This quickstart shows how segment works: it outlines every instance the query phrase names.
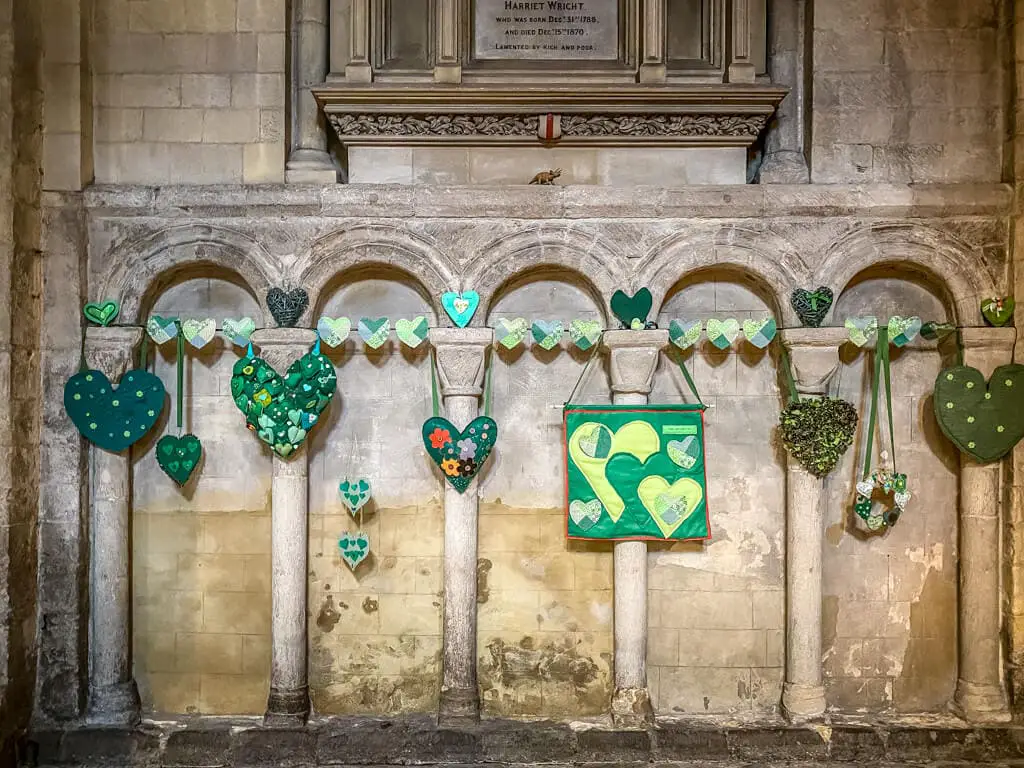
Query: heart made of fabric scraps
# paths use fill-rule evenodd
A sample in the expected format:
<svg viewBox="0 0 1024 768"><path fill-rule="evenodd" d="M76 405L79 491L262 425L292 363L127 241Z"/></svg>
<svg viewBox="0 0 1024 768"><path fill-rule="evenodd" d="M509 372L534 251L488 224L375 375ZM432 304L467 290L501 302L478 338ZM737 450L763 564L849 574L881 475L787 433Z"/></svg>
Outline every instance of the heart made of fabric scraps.
<svg viewBox="0 0 1024 768"><path fill-rule="evenodd" d="M216 336L216 321L211 318L202 319L200 318L187 318L181 322L181 330L186 341L196 348L200 349L207 345Z"/></svg>
<svg viewBox="0 0 1024 768"><path fill-rule="evenodd" d="M497 423L486 415L475 418L461 433L444 417L432 417L424 422L422 430L423 441L428 454L444 473L445 478L459 493L463 493L489 457L497 438Z"/></svg>
<svg viewBox="0 0 1024 768"><path fill-rule="evenodd" d="M111 452L123 451L143 437L156 423L164 407L165 389L159 378L141 368L126 371L115 388L100 370L88 370L80 372L69 379L64 390L64 406L69 417L85 438L96 445Z"/></svg>
<svg viewBox="0 0 1024 768"><path fill-rule="evenodd" d="M532 326L532 335L535 342L541 347L546 350L551 350L560 343L563 333L563 327L561 321L553 321L535 320Z"/></svg>
<svg viewBox="0 0 1024 768"><path fill-rule="evenodd" d="M851 404L842 399L825 397L806 399L789 405L781 412L780 425L784 445L795 460L817 478L823 478L833 470L854 439L858 421L857 411Z"/></svg>
<svg viewBox="0 0 1024 768"><path fill-rule="evenodd" d="M225 318L222 322L222 333L234 346L247 346L250 342L251 336L255 329L255 321L249 317L245 317L238 319Z"/></svg>
<svg viewBox="0 0 1024 768"><path fill-rule="evenodd" d="M679 320L671 320L669 327L669 337L671 342L680 349L687 349L699 340L702 330L702 320L683 321Z"/></svg>
<svg viewBox="0 0 1024 768"><path fill-rule="evenodd" d="M600 500L596 499L587 502L577 499L571 502L569 506L569 515L571 520L583 531L587 531L599 522L603 509Z"/></svg>
<svg viewBox="0 0 1024 768"><path fill-rule="evenodd" d="M701 446L700 442L696 436L690 435L681 440L673 440L669 441L666 448L667 454L672 462L678 466L686 470L691 470L697 463L701 456Z"/></svg>
<svg viewBox="0 0 1024 768"><path fill-rule="evenodd" d="M428 335L429 329L428 323L425 317L421 316L417 316L410 320L404 319L398 319L395 324L396 335L402 343L411 348L416 348L425 341Z"/></svg>
<svg viewBox="0 0 1024 768"><path fill-rule="evenodd" d="M775 337L777 333L777 324L774 318L771 317L760 320L754 320L750 319L744 320L742 326L744 335L749 343L758 348L763 349L767 347Z"/></svg>
<svg viewBox="0 0 1024 768"><path fill-rule="evenodd" d="M890 342L897 347L902 347L911 342L919 333L922 327L922 322L920 318L915 316L911 317L892 316L889 320L888 325L888 333Z"/></svg>
<svg viewBox="0 0 1024 768"><path fill-rule="evenodd" d="M844 323L848 333L849 340L857 347L863 347L873 342L877 334L878 327L877 318L873 316L866 316L864 317L850 317L846 319Z"/></svg>
<svg viewBox="0 0 1024 768"><path fill-rule="evenodd" d="M981 311L985 320L994 327L1002 327L1006 325L1012 317L1015 307L1015 302L1012 296L1005 297L995 297L981 301Z"/></svg>
<svg viewBox="0 0 1024 768"><path fill-rule="evenodd" d="M705 329L709 341L716 347L721 350L729 348L738 336L740 329L739 322L734 318L730 318L723 320L712 319L706 320Z"/></svg>
<svg viewBox="0 0 1024 768"><path fill-rule="evenodd" d="M106 327L116 318L119 313L119 305L113 301L107 301L102 303L88 302L83 309L83 315L88 321L98 325Z"/></svg>
<svg viewBox="0 0 1024 768"><path fill-rule="evenodd" d="M343 503L353 516L364 506L368 503L371 497L371 486L368 480L364 478L355 479L345 478L339 484L339 490L341 497Z"/></svg>
<svg viewBox="0 0 1024 768"><path fill-rule="evenodd" d="M177 337L178 333L177 318L164 318L158 315L152 315L147 322L146 329L151 339L158 345L163 344Z"/></svg>
<svg viewBox="0 0 1024 768"><path fill-rule="evenodd" d="M643 505L657 525L666 539L691 515L696 511L703 499L703 490L698 482L690 478L680 478L670 485L665 478L658 475L650 475L641 480L637 488L637 495Z"/></svg>
<svg viewBox="0 0 1024 768"><path fill-rule="evenodd" d="M377 349L387 342L389 337L391 328L389 318L384 317L382 318L360 318L358 325L358 334L365 344L372 349Z"/></svg>
<svg viewBox="0 0 1024 768"><path fill-rule="evenodd" d="M996 368L987 383L979 370L966 366L956 366L942 370L936 380L933 396L935 416L943 432L959 449L983 463L993 462L1008 454L1024 434L1024 364L1011 364Z"/></svg>
<svg viewBox="0 0 1024 768"><path fill-rule="evenodd" d="M294 327L308 306L309 300L307 292L301 288L295 288L287 292L278 287L273 287L266 294L267 306L279 327Z"/></svg>
<svg viewBox="0 0 1024 768"><path fill-rule="evenodd" d="M333 397L336 383L336 373L330 361L323 355L312 350L291 364L283 378L263 358L253 357L240 359L234 366L231 382L231 391L235 404L245 414L247 426L280 457L287 458L299 448Z"/></svg>
<svg viewBox="0 0 1024 768"><path fill-rule="evenodd" d="M874 488L874 483L869 479L857 481L856 488L858 494L865 497L869 497L872 495Z"/></svg>
<svg viewBox="0 0 1024 768"><path fill-rule="evenodd" d="M621 322L624 328L634 328L634 322L638 322L641 327L646 323L653 304L653 299L649 289L643 286L632 297L621 290L615 290L610 303L611 309L616 318Z"/></svg>
<svg viewBox="0 0 1024 768"><path fill-rule="evenodd" d="M580 350L585 351L592 348L600 339L602 332L602 326L600 322L579 319L575 319L570 323L569 330L569 336L571 340Z"/></svg>
<svg viewBox="0 0 1024 768"><path fill-rule="evenodd" d="M920 334L925 340L934 341L939 340L949 335L955 331L956 327L953 323L930 321L922 324Z"/></svg>
<svg viewBox="0 0 1024 768"><path fill-rule="evenodd" d="M349 318L345 317L332 318L327 316L323 316L318 319L316 331L319 337L323 343L332 348L335 348L345 343L351 331L351 322Z"/></svg>
<svg viewBox="0 0 1024 768"><path fill-rule="evenodd" d="M356 533L345 533L339 539L338 544L341 556L352 572L367 558L370 552L370 540L367 534L360 532Z"/></svg>
<svg viewBox="0 0 1024 768"><path fill-rule="evenodd" d="M460 328L466 327L472 319L479 305L480 299L479 295L476 291L469 290L460 292L449 291L442 295L442 306L455 325Z"/></svg>
<svg viewBox="0 0 1024 768"><path fill-rule="evenodd" d="M202 456L202 448L200 440L194 434L189 434L179 437L169 434L163 436L156 445L156 457L159 467L179 486L185 486L199 462Z"/></svg>
<svg viewBox="0 0 1024 768"><path fill-rule="evenodd" d="M791 305L803 324L809 327L819 327L830 309L834 299L833 291L825 286L821 286L812 292L802 288L795 289L791 295Z"/></svg>
<svg viewBox="0 0 1024 768"><path fill-rule="evenodd" d="M494 329L495 337L499 344L508 349L513 349L524 341L529 331L529 326L526 319L521 318L508 319L502 318L497 321Z"/></svg>

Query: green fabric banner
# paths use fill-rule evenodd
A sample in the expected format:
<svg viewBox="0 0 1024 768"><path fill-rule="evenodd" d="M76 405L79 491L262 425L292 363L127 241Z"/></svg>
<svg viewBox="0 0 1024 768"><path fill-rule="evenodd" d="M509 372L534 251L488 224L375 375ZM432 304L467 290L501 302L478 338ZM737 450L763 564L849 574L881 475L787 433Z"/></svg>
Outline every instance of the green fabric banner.
<svg viewBox="0 0 1024 768"><path fill-rule="evenodd" d="M568 404L564 407L567 534L572 539L622 540L686 540L710 538L706 498L703 404L593 406Z"/></svg>

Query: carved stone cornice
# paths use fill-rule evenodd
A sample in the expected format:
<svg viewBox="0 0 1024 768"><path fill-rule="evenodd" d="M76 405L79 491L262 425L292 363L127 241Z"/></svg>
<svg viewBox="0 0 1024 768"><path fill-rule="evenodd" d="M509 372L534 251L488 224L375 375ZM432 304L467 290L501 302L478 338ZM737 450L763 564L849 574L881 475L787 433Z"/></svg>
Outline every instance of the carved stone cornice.
<svg viewBox="0 0 1024 768"><path fill-rule="evenodd" d="M584 86L571 88L498 88L490 87L360 86L325 84L314 92L333 130L344 145L388 144L393 145L447 144L452 145L537 144L540 115L551 113L561 116L561 137L547 146L640 146L651 145L748 146L754 142L787 91L781 87L752 85L676 86Z"/></svg>

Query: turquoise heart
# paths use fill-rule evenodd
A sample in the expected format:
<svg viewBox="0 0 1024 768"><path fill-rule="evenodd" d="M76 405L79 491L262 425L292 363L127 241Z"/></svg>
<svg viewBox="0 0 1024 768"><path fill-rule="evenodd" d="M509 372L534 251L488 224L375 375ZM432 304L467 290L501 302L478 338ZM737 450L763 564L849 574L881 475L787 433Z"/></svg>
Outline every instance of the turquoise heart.
<svg viewBox="0 0 1024 768"><path fill-rule="evenodd" d="M469 290L458 293L449 291L442 295L442 305L448 315L457 327L463 328L469 324L479 305L480 297L476 291Z"/></svg>
<svg viewBox="0 0 1024 768"><path fill-rule="evenodd" d="M366 345L373 349L377 349L387 342L390 332L390 320L387 317L375 319L367 318L360 318L358 325L358 332L360 337Z"/></svg>
<svg viewBox="0 0 1024 768"><path fill-rule="evenodd" d="M223 320L222 325L222 333L234 346L247 346L250 342L251 335L255 330L255 323L253 319L249 317L244 317L237 320L229 318Z"/></svg>
<svg viewBox="0 0 1024 768"><path fill-rule="evenodd" d="M532 334L535 342L545 350L551 350L560 343L563 333L563 327L561 321L547 321L539 320L533 322L532 329Z"/></svg>
<svg viewBox="0 0 1024 768"><path fill-rule="evenodd" d="M588 321L579 319L575 319L570 323L569 332L570 340L581 350L585 351L593 347L600 339L602 331L601 323L597 321Z"/></svg>
<svg viewBox="0 0 1024 768"><path fill-rule="evenodd" d="M523 318L507 319L502 318L497 321L494 329L496 340L503 346L508 349L513 349L524 341L529 330L528 322Z"/></svg>
<svg viewBox="0 0 1024 768"><path fill-rule="evenodd" d="M398 319L395 324L396 335L402 343L411 348L416 348L426 340L428 334L429 328L426 318L422 316L418 316L410 320L404 319Z"/></svg>
<svg viewBox="0 0 1024 768"><path fill-rule="evenodd" d="M338 543L341 557L353 572L367 558L370 552L370 540L367 534L360 532L354 534L350 533L343 534L339 539Z"/></svg>
<svg viewBox="0 0 1024 768"><path fill-rule="evenodd" d="M345 505L353 516L364 506L368 503L371 497L371 486L368 480L363 478L357 479L344 478L339 484L339 490L343 504Z"/></svg>
<svg viewBox="0 0 1024 768"><path fill-rule="evenodd" d="M744 334L748 342L759 349L763 349L767 347L775 337L777 332L777 325L774 318L769 317L761 320L744 320L742 326Z"/></svg>
<svg viewBox="0 0 1024 768"><path fill-rule="evenodd" d="M155 315L149 318L146 328L147 332L153 341L159 345L167 342L177 337L178 333L177 318L164 318L158 315Z"/></svg>
<svg viewBox="0 0 1024 768"><path fill-rule="evenodd" d="M669 328L669 333L670 341L676 346L681 349L687 349L699 340L702 329L702 322L698 320L687 321L671 320Z"/></svg>

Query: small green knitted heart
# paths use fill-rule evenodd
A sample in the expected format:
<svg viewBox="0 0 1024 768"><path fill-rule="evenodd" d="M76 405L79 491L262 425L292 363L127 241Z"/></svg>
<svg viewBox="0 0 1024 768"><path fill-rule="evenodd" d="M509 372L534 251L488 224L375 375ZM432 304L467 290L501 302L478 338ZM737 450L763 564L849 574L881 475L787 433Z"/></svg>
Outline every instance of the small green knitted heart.
<svg viewBox="0 0 1024 768"><path fill-rule="evenodd" d="M117 316L119 312L119 307L117 303L113 301L109 301L102 303L95 303L91 302L86 304L83 309L83 314L88 321L101 326L108 326Z"/></svg>
<svg viewBox="0 0 1024 768"><path fill-rule="evenodd" d="M959 449L983 463L995 461L1008 454L1024 434L1024 365L1013 364L997 367L987 383L978 369L966 366L956 366L942 370L936 380L933 398L935 414L941 429Z"/></svg>
<svg viewBox="0 0 1024 768"><path fill-rule="evenodd" d="M185 486L199 462L202 455L202 448L200 440L192 434L187 434L181 437L166 435L159 440L156 447L156 453L157 463L164 472L180 486Z"/></svg>
<svg viewBox="0 0 1024 768"><path fill-rule="evenodd" d="M1012 296L1006 297L995 297L981 301L981 310L984 317L987 322L994 327L1002 327L1006 325L1012 317L1015 307L1015 302Z"/></svg>

